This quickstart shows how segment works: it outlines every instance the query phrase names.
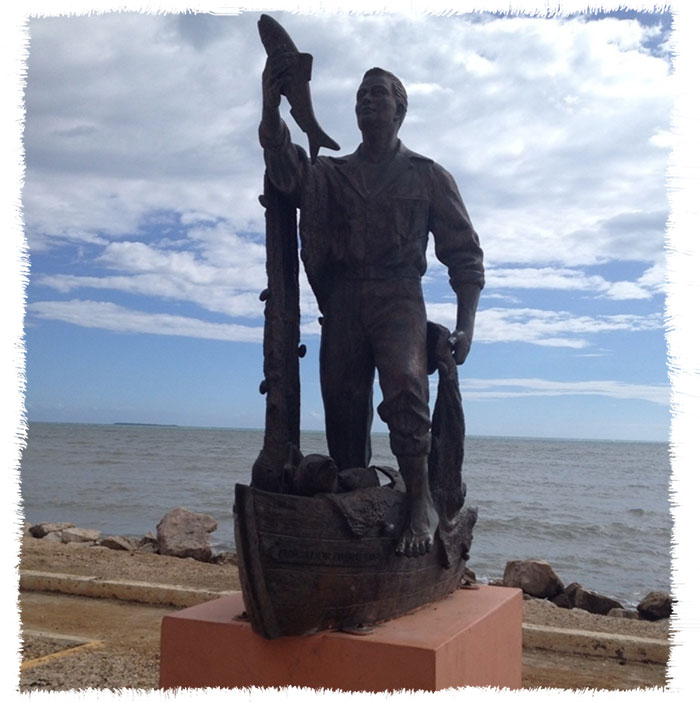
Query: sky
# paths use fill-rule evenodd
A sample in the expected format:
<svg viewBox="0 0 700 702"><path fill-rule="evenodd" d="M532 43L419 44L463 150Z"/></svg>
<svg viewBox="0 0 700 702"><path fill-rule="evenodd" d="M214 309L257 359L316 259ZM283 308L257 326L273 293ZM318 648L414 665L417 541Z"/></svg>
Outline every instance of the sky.
<svg viewBox="0 0 700 702"><path fill-rule="evenodd" d="M349 153L359 141L352 117L353 96L363 70L376 63L395 70L409 89L409 112L401 136L409 147L437 159L454 174L486 250L487 279L472 352L461 373L468 433L666 440L671 420L674 628L670 667L671 690L696 689L700 610L697 594L698 473L700 398L700 348L697 319L700 261L698 171L700 139L697 85L699 6L694 0L674 0L672 33L667 15L612 11L606 17L555 15L553 2L483 2L479 4L530 10L530 16L277 16L302 50L315 55L313 97L320 123ZM263 161L255 142L259 107L259 76L264 60L252 15L180 18L169 13L174 7L217 6L194 0L148 3L149 14L78 17L70 13L102 10L99 0L27 1L7 5L0 28L0 70L3 234L0 238L3 333L0 337L0 446L5 450L0 495L0 533L20 533L18 461L26 435L23 419L59 421L149 421L220 426L261 426L265 400L256 392L262 372L260 288L264 287L262 213L256 201L262 183ZM318 338L313 300L304 288L303 427L322 426L316 371ZM18 633L17 552L4 563L4 632ZM433 265L426 286L431 317L449 322L452 301L440 265ZM0 680L16 680L20 656L4 645ZM352 7L376 12L380 3L357 0ZM637 0L635 8L657 10L659 5Z"/></svg>
<svg viewBox="0 0 700 702"><path fill-rule="evenodd" d="M671 46L672 13L628 11L534 16L481 13L454 14L302 15L273 11L300 49L314 56L312 95L318 121L348 154L360 143L353 110L355 92L365 69L377 65L397 73L408 90L408 112L400 136L406 146L437 161L453 174L484 248L486 275L471 354L459 371L468 434L666 441L669 436L670 396L664 328L665 242L669 210L666 175L674 140L671 127L675 88ZM263 210L259 204L264 167L257 137L264 52L256 28L259 11L235 15L130 13L30 18L25 100L23 215L30 264L24 325L26 352L26 411L29 421L134 422L262 428L265 402L261 395L263 307L257 296L266 285ZM323 412L318 383L319 316L309 286L302 280L302 340L310 350L302 362L302 429L322 429ZM453 327L457 308L443 268L431 248L424 288L429 318ZM298 144L309 146L284 107L283 114ZM376 416L374 430L386 429Z"/></svg>

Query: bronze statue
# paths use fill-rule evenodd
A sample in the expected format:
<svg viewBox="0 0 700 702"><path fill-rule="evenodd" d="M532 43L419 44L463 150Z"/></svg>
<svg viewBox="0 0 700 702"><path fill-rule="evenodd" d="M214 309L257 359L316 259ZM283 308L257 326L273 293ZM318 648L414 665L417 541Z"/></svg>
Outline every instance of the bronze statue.
<svg viewBox="0 0 700 702"><path fill-rule="evenodd" d="M263 109L259 135L265 158L269 288L263 296L266 300L265 386L267 394L266 443L253 470L252 486L270 493L290 493L334 505L355 540L373 533L380 544L381 557L366 544L367 558L377 557L388 570L411 572L413 565L397 565L404 556L422 563L429 555L436 568L434 597L444 596L458 585L459 560L467 558L476 511L463 509L465 489L461 481L464 427L455 365L465 361L471 347L475 314L484 278L481 247L453 178L439 164L404 147L397 135L407 111L407 95L398 77L380 68L367 70L357 91L355 113L363 141L354 153L340 158L316 157L320 146L338 147L316 124L308 92L312 57L300 53L279 24L264 14L258 26L268 57L263 76ZM298 301L294 310L293 282L273 290L274 278L284 279L295 266L296 243L273 244L293 222L295 208L300 214L301 258L322 315L321 382L330 457L302 457L298 450L298 408L279 379L293 373L299 332L284 340L274 338L268 327L282 336L298 322ZM459 308L454 333L428 322L421 287L429 231L433 233L437 258L447 266ZM372 389L376 368L383 398L377 412L389 428L391 449L397 458L400 476L386 467L377 469L392 478L391 495L379 486L376 467L371 466ZM323 558L310 546L296 554L287 542L267 550L272 559L304 561L342 564L348 559L357 564L364 559L334 545ZM348 601L346 615L327 618L324 625L357 626L401 613L422 603L400 593L387 615L371 607L359 617ZM286 496L267 502L266 509L250 507L252 498L237 485L237 536L252 532L252 520L241 527L241 509L261 517L263 512L296 510ZM281 95L289 96L293 116L309 137L311 158L293 142L279 112ZM428 400L428 371L440 369L440 386L431 428ZM270 263L286 246L288 262L274 274ZM257 565L244 557L243 572L257 570ZM258 621L257 628L269 637L273 628ZM433 556L436 531L441 549ZM291 366L279 360L295 354ZM386 551L387 539L393 544L393 554ZM256 598L248 582L248 600ZM449 578L438 569L449 569Z"/></svg>

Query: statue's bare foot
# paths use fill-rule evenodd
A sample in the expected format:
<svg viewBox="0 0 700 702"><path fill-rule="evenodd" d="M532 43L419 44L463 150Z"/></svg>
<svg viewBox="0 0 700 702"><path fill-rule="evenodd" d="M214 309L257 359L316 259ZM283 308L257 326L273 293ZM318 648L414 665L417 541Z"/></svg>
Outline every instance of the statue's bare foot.
<svg viewBox="0 0 700 702"><path fill-rule="evenodd" d="M420 556L430 552L433 542L434 534L438 524L438 516L430 498L416 498L409 506L410 511L408 524L398 542L396 549L396 554L412 557Z"/></svg>

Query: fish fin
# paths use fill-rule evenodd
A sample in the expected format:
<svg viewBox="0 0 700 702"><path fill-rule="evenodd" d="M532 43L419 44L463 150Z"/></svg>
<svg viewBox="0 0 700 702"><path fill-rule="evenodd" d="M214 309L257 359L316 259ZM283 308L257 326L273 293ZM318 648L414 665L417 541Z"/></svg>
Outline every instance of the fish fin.
<svg viewBox="0 0 700 702"><path fill-rule="evenodd" d="M322 131L322 138L319 145L336 151L340 150L340 146L330 137Z"/></svg>
<svg viewBox="0 0 700 702"><path fill-rule="evenodd" d="M298 78L308 83L311 79L313 58L311 54L307 53L299 53L297 57L297 62Z"/></svg>
<svg viewBox="0 0 700 702"><path fill-rule="evenodd" d="M309 147L311 162L315 163L321 146L334 150L340 150L340 146L322 130L319 128L312 134L308 134L309 140Z"/></svg>

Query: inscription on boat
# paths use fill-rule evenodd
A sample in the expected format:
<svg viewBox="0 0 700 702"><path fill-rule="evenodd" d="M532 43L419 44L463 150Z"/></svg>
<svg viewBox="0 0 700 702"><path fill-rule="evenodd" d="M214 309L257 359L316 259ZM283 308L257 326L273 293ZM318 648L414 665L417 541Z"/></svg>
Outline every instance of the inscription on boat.
<svg viewBox="0 0 700 702"><path fill-rule="evenodd" d="M285 537L278 537L262 536L262 551L264 555L277 562L296 564L345 566L372 565L378 563L383 557L383 551L379 542L358 541L358 549L348 548L348 542L323 541L320 545L317 541L313 548L309 547L308 542L302 543L297 539Z"/></svg>

